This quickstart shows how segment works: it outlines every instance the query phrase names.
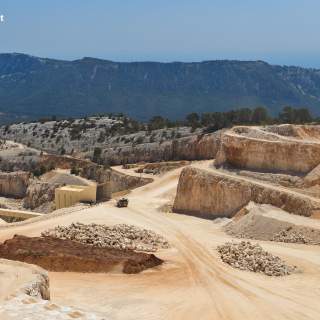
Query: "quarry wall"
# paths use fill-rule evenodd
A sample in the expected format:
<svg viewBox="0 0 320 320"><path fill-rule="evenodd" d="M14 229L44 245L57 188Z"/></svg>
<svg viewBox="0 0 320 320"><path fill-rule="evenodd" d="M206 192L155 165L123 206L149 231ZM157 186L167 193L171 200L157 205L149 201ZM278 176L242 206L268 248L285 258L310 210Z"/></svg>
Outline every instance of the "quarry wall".
<svg viewBox="0 0 320 320"><path fill-rule="evenodd" d="M231 217L250 201L263 204L270 204L297 215L310 216L320 210L320 200L310 198L304 195L288 191L273 186L269 186L235 177L231 177L223 174L191 167L187 167L182 170L178 185L177 194L174 202L173 209L175 212L195 215L206 218L227 217Z"/></svg>
<svg viewBox="0 0 320 320"><path fill-rule="evenodd" d="M238 135L228 132L223 135L220 148L216 158L216 165L228 164L234 167L273 172L291 172L299 174L304 174L309 172L315 168L320 162L320 144L311 142L280 139L276 141L252 138Z"/></svg>
<svg viewBox="0 0 320 320"><path fill-rule="evenodd" d="M3 196L22 198L25 196L27 189L29 183L30 175L28 172L20 171L16 171L18 172L12 172L8 173L4 172L0 172L0 195Z"/></svg>
<svg viewBox="0 0 320 320"><path fill-rule="evenodd" d="M127 190L133 189L144 185L149 183L153 181L153 179L133 176L127 175L119 172L112 169L107 169L102 166L91 164L93 165L88 165L83 168L82 172L82 176L88 179L96 181L100 184L107 183L111 193Z"/></svg>
<svg viewBox="0 0 320 320"><path fill-rule="evenodd" d="M108 148L103 150L102 159L111 165L118 165L126 163L151 162L186 160L205 160L214 158L219 148L222 131L216 131L218 132L207 134L190 136L177 139L169 140L162 142L149 143L133 146L126 146L115 148Z"/></svg>

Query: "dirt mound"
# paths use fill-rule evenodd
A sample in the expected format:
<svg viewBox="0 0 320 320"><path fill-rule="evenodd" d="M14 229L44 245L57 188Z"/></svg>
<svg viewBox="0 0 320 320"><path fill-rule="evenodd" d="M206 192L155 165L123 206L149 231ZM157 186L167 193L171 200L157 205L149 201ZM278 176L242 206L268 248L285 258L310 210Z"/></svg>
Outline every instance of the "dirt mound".
<svg viewBox="0 0 320 320"><path fill-rule="evenodd" d="M28 237L16 235L11 239L4 242L0 247L0 257L6 259L20 261L38 265L45 269L50 271L63 272L67 271L74 272L108 272L120 265L123 273L138 273L148 268L160 265L163 261L152 254L134 252L133 250L122 250L96 247L82 244L78 242L69 240L65 240L49 237Z"/></svg>
<svg viewBox="0 0 320 320"><path fill-rule="evenodd" d="M253 244L249 242L241 241L243 242L237 243L229 242L225 244L218 247L218 251L220 254L222 261L230 265L235 268L248 271L263 273L269 276L281 276L288 275L295 271L295 267L286 265L279 257L273 255L266 251L258 244Z"/></svg>
<svg viewBox="0 0 320 320"><path fill-rule="evenodd" d="M109 226L96 224L90 224L88 225L80 223L74 223L67 227L59 226L53 229L43 232L42 236L48 236L61 239L67 239L79 242L79 243L92 245L97 247L134 250L150 252L154 252L161 248L168 248L169 246L168 242L161 236L152 231L136 227L131 225L121 224L113 226Z"/></svg>
<svg viewBox="0 0 320 320"><path fill-rule="evenodd" d="M240 238L244 238L261 240L294 243L309 244L320 245L320 231L319 224L315 220L313 221L309 218L293 216L283 210L267 205L257 205L252 203L245 207L247 213L234 220L225 226L225 230L227 234Z"/></svg>

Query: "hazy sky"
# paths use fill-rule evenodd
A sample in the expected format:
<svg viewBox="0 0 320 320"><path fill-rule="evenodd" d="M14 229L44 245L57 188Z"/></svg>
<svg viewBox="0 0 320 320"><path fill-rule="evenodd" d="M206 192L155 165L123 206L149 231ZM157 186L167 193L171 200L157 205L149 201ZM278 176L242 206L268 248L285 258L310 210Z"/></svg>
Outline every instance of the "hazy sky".
<svg viewBox="0 0 320 320"><path fill-rule="evenodd" d="M0 24L0 52L22 52L40 56L67 59L76 59L85 56L91 56L120 61L148 60L167 61L195 61L217 59L265 60L274 64L293 64L320 68L320 43L319 39L320 29L320 0L314 0L0 0L0 14L5 14L5 22Z"/></svg>

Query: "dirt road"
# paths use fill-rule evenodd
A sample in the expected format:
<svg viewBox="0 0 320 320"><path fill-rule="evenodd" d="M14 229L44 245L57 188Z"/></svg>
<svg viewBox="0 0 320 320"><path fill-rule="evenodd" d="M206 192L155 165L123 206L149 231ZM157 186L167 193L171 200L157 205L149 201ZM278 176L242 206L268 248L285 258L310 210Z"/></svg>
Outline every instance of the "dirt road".
<svg viewBox="0 0 320 320"><path fill-rule="evenodd" d="M135 275L103 274L50 273L51 296L55 303L78 307L87 311L103 313L106 319L191 319L232 319L237 320L246 319L250 320L263 319L311 319L320 319L320 304L318 303L320 291L320 247L259 241L265 249L280 256L291 264L297 265L304 272L281 278L273 278L258 274L236 270L222 263L215 250L216 246L231 239L221 231L221 224L189 216L161 212L157 209L173 199L181 168L158 178L152 183L133 191L129 196L129 207L121 209L115 208L113 203L108 203L63 216L59 216L17 227L13 227L0 230L0 241L12 236L17 233L28 235L39 235L43 230L61 224L68 224L75 222L116 224L127 223L152 229L166 237L172 245L172 249L157 254L167 262L161 267ZM204 162L201 166L206 167L208 163Z"/></svg>

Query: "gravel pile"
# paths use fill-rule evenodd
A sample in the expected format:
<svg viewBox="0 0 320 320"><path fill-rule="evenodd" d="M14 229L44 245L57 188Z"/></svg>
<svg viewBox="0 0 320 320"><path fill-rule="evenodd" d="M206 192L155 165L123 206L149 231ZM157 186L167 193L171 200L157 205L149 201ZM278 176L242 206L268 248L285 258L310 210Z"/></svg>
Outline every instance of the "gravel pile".
<svg viewBox="0 0 320 320"><path fill-rule="evenodd" d="M272 241L290 243L308 244L312 244L313 242L312 240L306 237L303 233L294 231L291 232L287 230L282 230L273 237Z"/></svg>
<svg viewBox="0 0 320 320"><path fill-rule="evenodd" d="M240 243L230 242L226 243L222 245L217 248L220 254L222 261L230 265L235 268L242 270L250 271L255 272L262 273L269 276L283 276L288 275L295 271L296 267L289 266L283 261L278 257L271 254L266 251L258 244L252 244L251 242L241 241Z"/></svg>
<svg viewBox="0 0 320 320"><path fill-rule="evenodd" d="M49 236L62 239L67 239L79 242L83 244L87 244L99 247L112 248L126 250L133 250L149 252L154 252L161 248L169 248L169 243L161 236L150 230L142 229L132 225L121 224L112 226L101 225L97 224L90 224L74 223L69 226L60 226L46 231L41 234L43 236Z"/></svg>
<svg viewBox="0 0 320 320"><path fill-rule="evenodd" d="M239 212L230 223L227 224L223 227L227 234L237 238L253 239L258 240L303 244L308 245L320 245L320 224L317 220L290 214L278 208L268 205L259 205L252 203L250 203Z"/></svg>

